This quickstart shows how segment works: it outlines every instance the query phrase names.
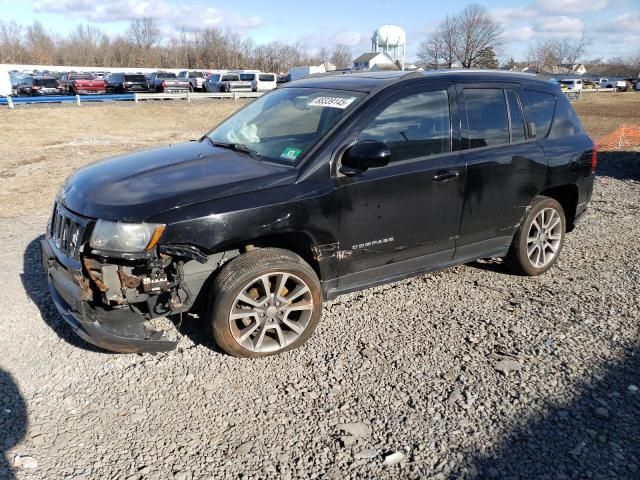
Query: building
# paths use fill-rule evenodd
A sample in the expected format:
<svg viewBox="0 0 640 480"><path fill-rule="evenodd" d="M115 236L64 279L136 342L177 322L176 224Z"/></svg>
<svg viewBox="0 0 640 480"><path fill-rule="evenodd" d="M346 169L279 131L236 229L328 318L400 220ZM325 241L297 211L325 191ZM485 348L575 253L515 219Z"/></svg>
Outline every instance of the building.
<svg viewBox="0 0 640 480"><path fill-rule="evenodd" d="M353 71L366 71L389 70L396 70L398 69L391 57L385 52L373 52L362 54L353 61Z"/></svg>

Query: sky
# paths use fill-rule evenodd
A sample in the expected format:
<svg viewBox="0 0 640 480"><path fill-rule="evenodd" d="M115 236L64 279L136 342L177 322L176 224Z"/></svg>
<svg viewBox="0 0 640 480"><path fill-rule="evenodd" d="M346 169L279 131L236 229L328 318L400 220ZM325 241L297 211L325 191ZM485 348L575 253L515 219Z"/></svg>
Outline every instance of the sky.
<svg viewBox="0 0 640 480"><path fill-rule="evenodd" d="M299 0L295 2L255 0L229 1L181 0L0 0L0 20L28 24L37 19L53 33L65 33L82 23L91 23L111 34L124 33L130 20L137 17L151 17L156 19L166 33L176 32L183 28L193 31L208 27L231 28L259 43L274 41L303 44L312 51L337 44L347 44L355 55L370 51L370 38L376 28L385 24L396 24L407 32L407 61L415 61L420 44L446 15L458 13L471 2L452 0L434 2L423 0L327 0L317 1ZM640 0L492 0L476 2L485 7L504 30L504 41L498 52L499 58L525 60L528 46L537 40L579 37L584 29L591 42L585 58L640 55Z"/></svg>

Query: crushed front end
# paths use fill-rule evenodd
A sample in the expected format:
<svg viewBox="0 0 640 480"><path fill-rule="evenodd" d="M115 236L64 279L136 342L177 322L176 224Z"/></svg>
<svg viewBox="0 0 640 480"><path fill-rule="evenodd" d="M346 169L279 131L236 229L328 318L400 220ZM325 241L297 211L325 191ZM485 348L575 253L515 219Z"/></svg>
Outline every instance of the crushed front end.
<svg viewBox="0 0 640 480"><path fill-rule="evenodd" d="M132 254L115 253L93 248L89 242L98 221L78 215L57 203L54 208L45 239L41 240L42 260L52 298L60 314L79 336L90 343L105 349L118 352L160 352L175 349L178 341L169 339L165 334L150 327L152 319L185 312L193 306L199 291L212 271L219 265L225 255L208 257L195 248L188 246L167 246L165 251L154 243L153 248Z"/></svg>

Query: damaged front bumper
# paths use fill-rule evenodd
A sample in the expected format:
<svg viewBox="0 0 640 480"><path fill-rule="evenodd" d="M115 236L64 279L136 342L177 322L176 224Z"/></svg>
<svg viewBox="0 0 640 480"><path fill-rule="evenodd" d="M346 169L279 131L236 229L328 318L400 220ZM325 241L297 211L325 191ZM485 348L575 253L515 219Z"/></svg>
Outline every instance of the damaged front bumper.
<svg viewBox="0 0 640 480"><path fill-rule="evenodd" d="M73 271L60 263L48 241L43 238L41 245L43 267L47 277L51 296L58 311L65 321L73 328L74 332L87 342L110 351L129 353L170 351L176 348L178 342L168 339L162 332L148 329L145 324L145 318L127 307L106 309L93 305L90 289L83 285L84 279L81 270Z"/></svg>

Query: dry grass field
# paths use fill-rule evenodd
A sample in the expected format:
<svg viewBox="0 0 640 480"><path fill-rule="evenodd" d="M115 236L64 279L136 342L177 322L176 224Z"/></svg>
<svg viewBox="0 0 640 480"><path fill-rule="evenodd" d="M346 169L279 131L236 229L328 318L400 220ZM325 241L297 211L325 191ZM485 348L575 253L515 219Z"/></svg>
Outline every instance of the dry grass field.
<svg viewBox="0 0 640 480"><path fill-rule="evenodd" d="M13 110L3 108L0 112L0 130L4 139L0 142L0 216L11 217L19 215L47 213L59 186L72 171L87 164L116 154L198 138L240 107L245 102L219 101L214 100L188 104L182 101L156 101L137 104L129 103L70 105L56 105L48 107L19 107Z"/></svg>

